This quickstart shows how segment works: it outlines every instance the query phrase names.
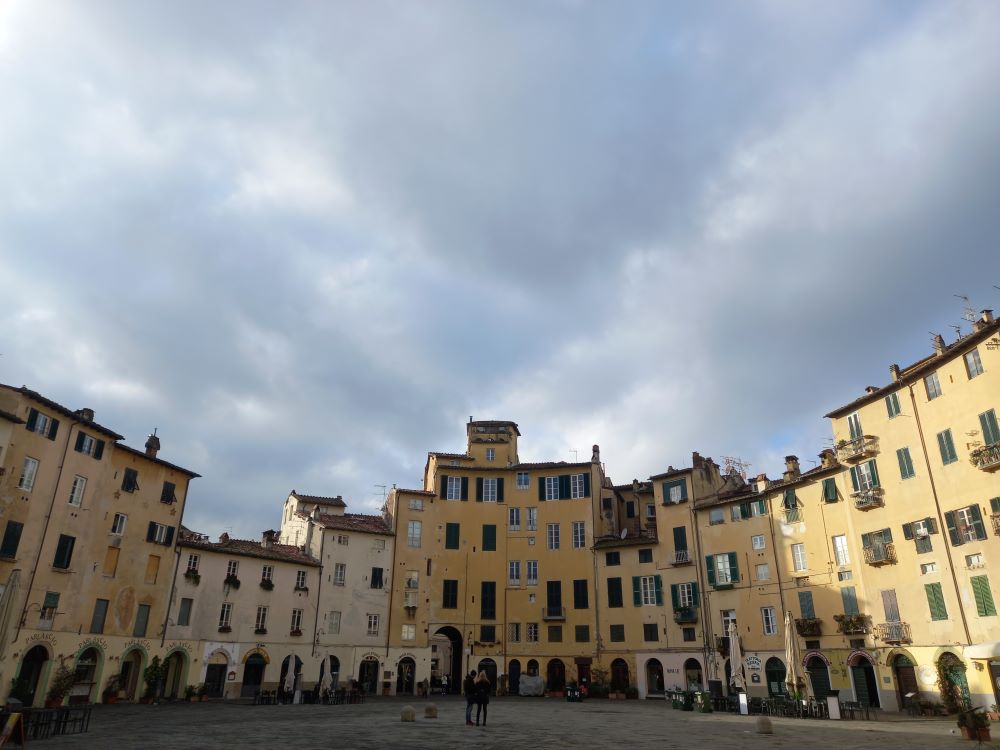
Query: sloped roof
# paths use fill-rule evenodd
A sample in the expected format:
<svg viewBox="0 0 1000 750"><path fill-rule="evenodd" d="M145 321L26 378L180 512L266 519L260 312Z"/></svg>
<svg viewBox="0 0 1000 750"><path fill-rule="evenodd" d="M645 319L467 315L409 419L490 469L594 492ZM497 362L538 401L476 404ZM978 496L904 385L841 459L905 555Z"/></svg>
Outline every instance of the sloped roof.
<svg viewBox="0 0 1000 750"><path fill-rule="evenodd" d="M318 524L328 529L383 535L389 535L393 533L381 515L356 514L346 513L341 515L322 514L315 520Z"/></svg>
<svg viewBox="0 0 1000 750"><path fill-rule="evenodd" d="M314 567L321 567L319 562L296 546L274 543L266 548L261 542L231 538L214 542L182 538L178 540L178 545L182 547L222 553L229 555L245 556L263 559L289 562Z"/></svg>
<svg viewBox="0 0 1000 750"><path fill-rule="evenodd" d="M37 392L30 389L25 386L17 387L0 383L0 387L23 395L42 404L47 407L79 423L116 441L122 440L123 436L93 421L84 419L79 413L44 396Z"/></svg>
<svg viewBox="0 0 1000 750"><path fill-rule="evenodd" d="M144 451L133 448L122 443L118 443L114 448L123 450L126 452L131 453L144 459L161 465L185 474L192 478L199 478L202 476L190 470L171 463L159 458L148 455Z"/></svg>
<svg viewBox="0 0 1000 750"><path fill-rule="evenodd" d="M336 507L347 507L341 496L330 497L309 495L297 493L293 488L290 495L301 501L321 505L326 505Z"/></svg>

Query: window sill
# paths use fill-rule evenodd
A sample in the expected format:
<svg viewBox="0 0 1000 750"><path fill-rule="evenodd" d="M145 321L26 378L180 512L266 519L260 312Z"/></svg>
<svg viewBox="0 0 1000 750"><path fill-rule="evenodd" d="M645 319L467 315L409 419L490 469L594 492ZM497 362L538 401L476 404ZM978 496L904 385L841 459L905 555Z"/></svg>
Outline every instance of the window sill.
<svg viewBox="0 0 1000 750"><path fill-rule="evenodd" d="M64 574L70 574L76 572L68 568L61 568L53 566L50 569L54 572Z"/></svg>
<svg viewBox="0 0 1000 750"><path fill-rule="evenodd" d="M302 635L302 631L300 630L293 630L289 632L290 637L301 637Z"/></svg>
<svg viewBox="0 0 1000 750"><path fill-rule="evenodd" d="M221 633L228 633L232 632L232 628L229 626L222 626L218 628L218 632Z"/></svg>
<svg viewBox="0 0 1000 750"><path fill-rule="evenodd" d="M266 630L268 629L255 629L254 634L257 635L266 635L268 631Z"/></svg>
<svg viewBox="0 0 1000 750"><path fill-rule="evenodd" d="M296 586L293 591L300 592L308 592L309 588L304 586L302 587Z"/></svg>

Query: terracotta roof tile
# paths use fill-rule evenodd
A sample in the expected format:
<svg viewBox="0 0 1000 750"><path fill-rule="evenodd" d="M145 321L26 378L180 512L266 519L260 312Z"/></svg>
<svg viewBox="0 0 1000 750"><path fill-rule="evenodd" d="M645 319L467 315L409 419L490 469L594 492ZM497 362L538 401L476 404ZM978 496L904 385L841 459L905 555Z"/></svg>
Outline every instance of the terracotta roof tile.
<svg viewBox="0 0 1000 750"><path fill-rule="evenodd" d="M297 493L297 491L293 489L290 494L303 502L313 503L321 505L327 505L337 507L347 507L341 496L330 497L322 496L316 496Z"/></svg>
<svg viewBox="0 0 1000 750"><path fill-rule="evenodd" d="M98 432L117 441L123 439L123 436L93 421L84 419L75 411L47 398L25 386L17 387L0 383L0 387L26 396L67 417L71 418L90 429Z"/></svg>
<svg viewBox="0 0 1000 750"><path fill-rule="evenodd" d="M264 559L290 562L315 567L321 567L319 562L296 546L275 543L266 548L261 542L229 538L218 542L213 542L191 538L181 538L178 542L179 546L233 555L246 556Z"/></svg>
<svg viewBox="0 0 1000 750"><path fill-rule="evenodd" d="M392 532L382 516L376 515L356 514L346 513L342 515L322 514L316 519L318 524L329 529L384 535L392 535Z"/></svg>
<svg viewBox="0 0 1000 750"><path fill-rule="evenodd" d="M115 450L120 449L150 461L185 474L192 478L199 478L202 476L190 470L179 466L156 457L150 456L143 451L133 448L122 443L115 444Z"/></svg>

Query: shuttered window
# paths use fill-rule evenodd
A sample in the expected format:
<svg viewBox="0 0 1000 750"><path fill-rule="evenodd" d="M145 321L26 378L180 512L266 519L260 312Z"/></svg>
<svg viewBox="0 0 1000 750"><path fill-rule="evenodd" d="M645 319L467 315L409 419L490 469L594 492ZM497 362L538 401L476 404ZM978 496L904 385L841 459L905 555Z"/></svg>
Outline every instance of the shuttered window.
<svg viewBox="0 0 1000 750"><path fill-rule="evenodd" d="M812 592L798 592L798 596L801 614L802 618L816 618Z"/></svg>
<svg viewBox="0 0 1000 750"><path fill-rule="evenodd" d="M929 606L930 614L932 620L944 620L948 619L948 614L943 595L942 588L940 583L925 584L925 590Z"/></svg>
<svg viewBox="0 0 1000 750"><path fill-rule="evenodd" d="M823 480L823 497L825 502L830 503L837 502L838 498L836 483L835 479L831 477Z"/></svg>
<svg viewBox="0 0 1000 750"><path fill-rule="evenodd" d="M75 537L60 534L52 566L61 569L68 569L71 562L75 541Z"/></svg>
<svg viewBox="0 0 1000 750"><path fill-rule="evenodd" d="M446 532L445 549L459 549L459 544L460 524L456 523L446 523Z"/></svg>
<svg viewBox="0 0 1000 750"><path fill-rule="evenodd" d="M8 521L5 530L2 543L0 546L0 557L14 558L16 555L23 529L23 524L15 521Z"/></svg>
<svg viewBox="0 0 1000 750"><path fill-rule="evenodd" d="M607 579L608 605L609 608L619 608L623 606L622 579L618 577Z"/></svg>
<svg viewBox="0 0 1000 750"><path fill-rule="evenodd" d="M937 439L943 464L949 464L958 460L954 445L951 430L947 429L937 434Z"/></svg>
<svg viewBox="0 0 1000 750"><path fill-rule="evenodd" d="M975 576L970 579L977 608L977 612L981 617L986 616L993 616L997 614L987 575L981 576Z"/></svg>
<svg viewBox="0 0 1000 750"><path fill-rule="evenodd" d="M854 615L859 614L859 610L855 588L852 586L841 588L842 601L844 613L850 615Z"/></svg>
<svg viewBox="0 0 1000 750"><path fill-rule="evenodd" d="M988 446L1000 441L1000 427L994 410L991 409L979 415L979 418L982 429L984 444Z"/></svg>
<svg viewBox="0 0 1000 750"><path fill-rule="evenodd" d="M914 475L914 471L912 462L908 447L903 447L896 451L898 460L901 478L904 479L912 478Z"/></svg>
<svg viewBox="0 0 1000 750"><path fill-rule="evenodd" d="M886 396L885 400L888 416L890 419L900 415L900 406L898 397L898 393L894 392Z"/></svg>
<svg viewBox="0 0 1000 750"><path fill-rule="evenodd" d="M482 547L483 551L496 551L496 525L492 524L484 524L482 530Z"/></svg>

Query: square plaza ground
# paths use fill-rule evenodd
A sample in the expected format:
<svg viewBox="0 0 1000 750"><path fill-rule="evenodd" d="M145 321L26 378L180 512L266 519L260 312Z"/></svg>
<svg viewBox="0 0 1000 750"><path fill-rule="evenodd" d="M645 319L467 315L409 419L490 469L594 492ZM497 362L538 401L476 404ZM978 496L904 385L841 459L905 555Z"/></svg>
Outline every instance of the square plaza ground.
<svg viewBox="0 0 1000 750"><path fill-rule="evenodd" d="M755 718L718 714L699 714L674 710L662 701L620 701L592 700L581 704L546 698L502 698L491 701L487 727L464 726L465 700L452 697L436 699L440 718L423 719L423 700L373 699L362 705L255 706L230 703L95 706L89 734L57 737L28 744L48 750L98 750L103 748L156 750L236 748L306 750L364 748L585 748L745 748L749 750L776 748L858 748L878 746L879 750L935 750L975 746L959 737L953 720L884 717L877 721L773 720L774 735L755 734ZM400 722L400 710L408 704L418 710L416 723Z"/></svg>

